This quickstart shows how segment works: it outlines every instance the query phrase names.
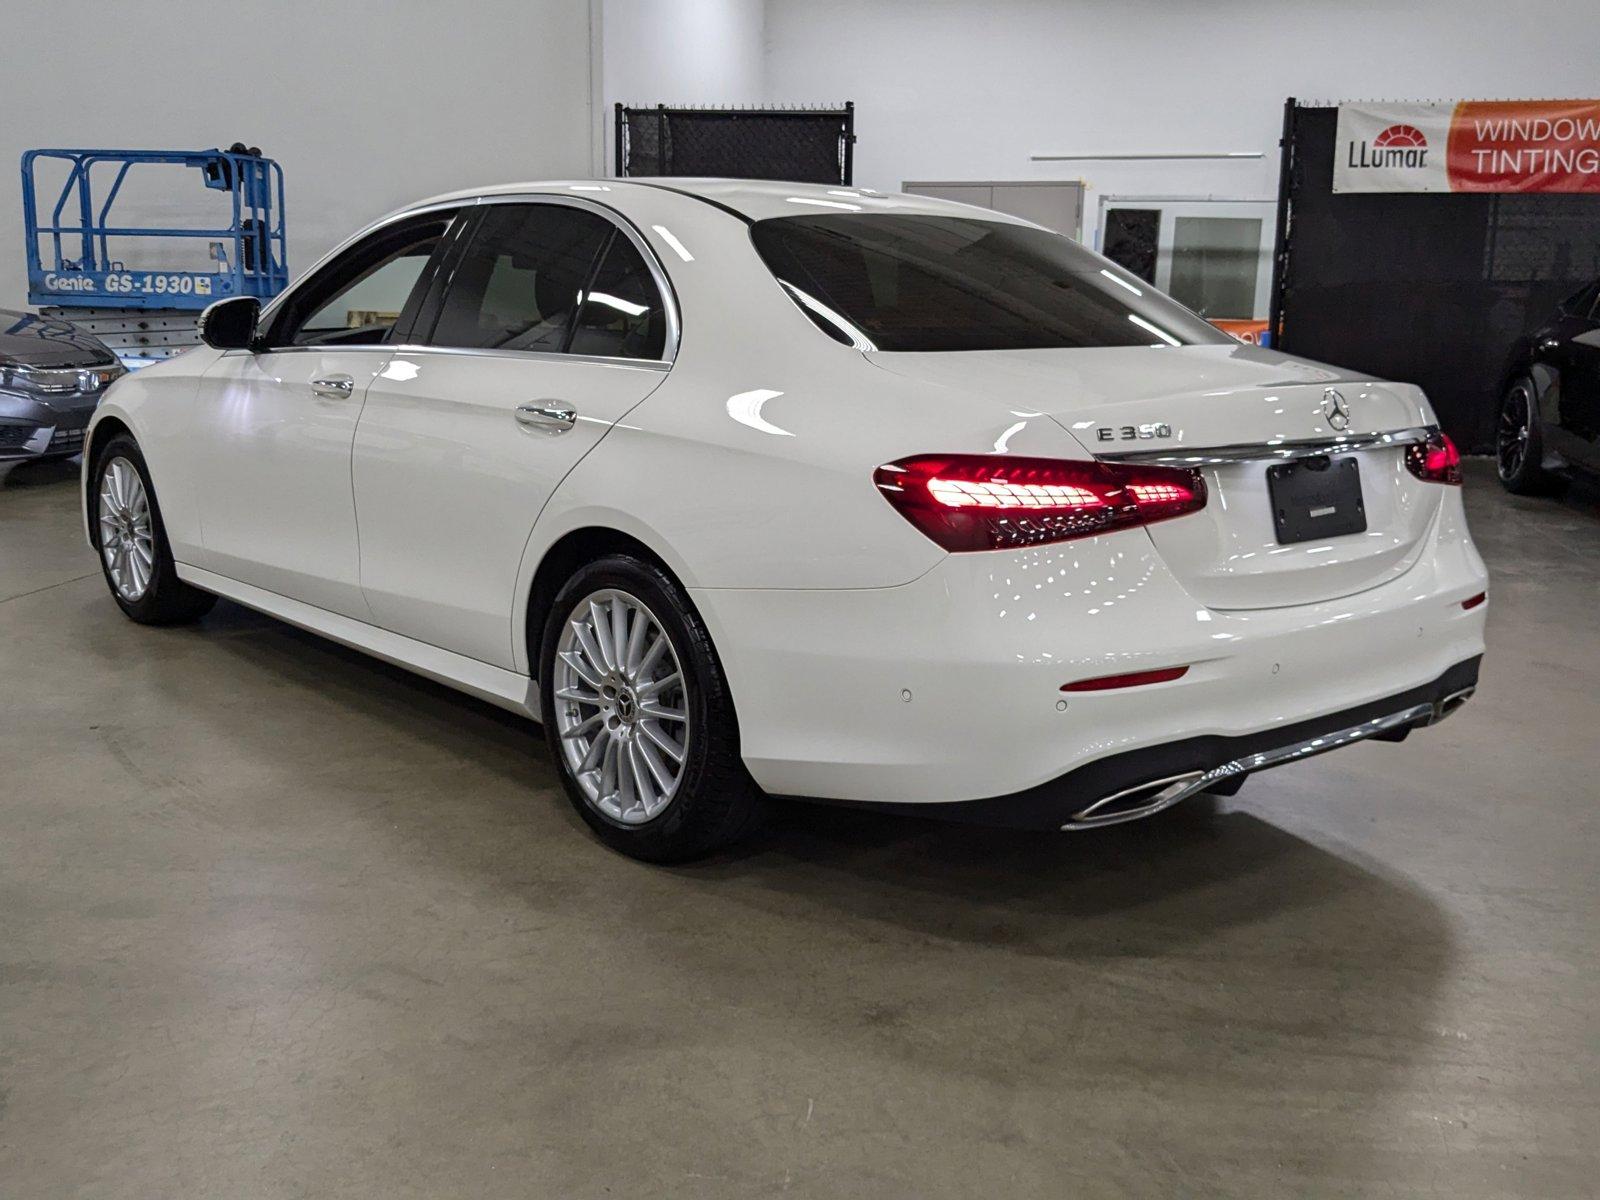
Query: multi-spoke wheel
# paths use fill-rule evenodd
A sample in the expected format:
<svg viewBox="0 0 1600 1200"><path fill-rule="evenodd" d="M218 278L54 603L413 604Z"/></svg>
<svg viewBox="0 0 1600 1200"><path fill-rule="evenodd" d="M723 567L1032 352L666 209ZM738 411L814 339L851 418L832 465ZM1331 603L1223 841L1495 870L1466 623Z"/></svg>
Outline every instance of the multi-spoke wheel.
<svg viewBox="0 0 1600 1200"><path fill-rule="evenodd" d="M624 591L606 588L581 599L567 620L557 648L555 706L556 724L566 760L586 798L608 816L625 824L639 824L657 817L673 799L682 780L691 731L678 655L658 620L640 600Z"/></svg>
<svg viewBox="0 0 1600 1200"><path fill-rule="evenodd" d="M679 585L656 565L630 556L612 555L580 568L552 600L543 635L540 674L542 714L553 755L567 792L586 821L608 844L650 862L677 861L703 854L740 836L754 820L760 798L739 757L737 719L710 637Z"/></svg>
<svg viewBox="0 0 1600 1200"><path fill-rule="evenodd" d="M148 590L155 566L155 539L148 496L136 470L126 457L109 458L102 468L99 498L99 535L101 551L112 587L125 600L136 603Z"/></svg>
<svg viewBox="0 0 1600 1200"><path fill-rule="evenodd" d="M90 524L107 583L116 602L130 618L145 624L168 624L195 619L215 604L215 596L187 585L177 577L148 470L136 442L124 433L113 438L96 453L90 478Z"/></svg>
<svg viewBox="0 0 1600 1200"><path fill-rule="evenodd" d="M1542 466L1542 436L1538 419L1537 394L1533 380L1528 377L1520 377L1511 384L1503 398L1496 440L1497 463L1499 479L1513 493L1532 493L1543 489L1548 484L1548 477Z"/></svg>

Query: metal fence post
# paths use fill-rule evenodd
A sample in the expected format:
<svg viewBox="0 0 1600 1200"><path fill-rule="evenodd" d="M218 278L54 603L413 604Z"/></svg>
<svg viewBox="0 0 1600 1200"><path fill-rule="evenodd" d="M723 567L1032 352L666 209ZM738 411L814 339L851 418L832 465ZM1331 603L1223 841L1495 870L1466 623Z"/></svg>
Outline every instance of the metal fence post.
<svg viewBox="0 0 1600 1200"><path fill-rule="evenodd" d="M846 186L853 185L853 150L855 139L854 125L855 111L854 101L847 101L845 105L843 171L842 183Z"/></svg>
<svg viewBox="0 0 1600 1200"><path fill-rule="evenodd" d="M1272 349L1282 349L1282 323L1288 256L1294 150L1296 98L1290 97L1285 100L1280 151L1280 164L1268 326Z"/></svg>

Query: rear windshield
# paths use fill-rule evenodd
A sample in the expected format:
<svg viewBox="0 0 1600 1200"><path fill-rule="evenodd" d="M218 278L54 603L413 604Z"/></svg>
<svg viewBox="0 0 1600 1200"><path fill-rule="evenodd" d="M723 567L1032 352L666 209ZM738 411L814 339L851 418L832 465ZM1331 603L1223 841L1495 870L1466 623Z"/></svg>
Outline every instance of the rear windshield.
<svg viewBox="0 0 1600 1200"><path fill-rule="evenodd" d="M1227 336L1150 285L1060 235L1032 227L967 218L923 215L831 214L756 221L751 233L758 254L808 315L830 335L864 349L892 351L993 350L1228 343Z"/></svg>

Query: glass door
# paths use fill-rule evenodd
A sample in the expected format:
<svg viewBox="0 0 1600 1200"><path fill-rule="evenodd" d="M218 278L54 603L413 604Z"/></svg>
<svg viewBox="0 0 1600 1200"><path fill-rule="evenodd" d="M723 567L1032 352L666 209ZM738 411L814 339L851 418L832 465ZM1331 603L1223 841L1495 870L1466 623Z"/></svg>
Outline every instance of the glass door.
<svg viewBox="0 0 1600 1200"><path fill-rule="evenodd" d="M1275 223L1275 202L1118 197L1103 198L1097 241L1101 252L1223 328L1236 324L1254 326L1267 320Z"/></svg>

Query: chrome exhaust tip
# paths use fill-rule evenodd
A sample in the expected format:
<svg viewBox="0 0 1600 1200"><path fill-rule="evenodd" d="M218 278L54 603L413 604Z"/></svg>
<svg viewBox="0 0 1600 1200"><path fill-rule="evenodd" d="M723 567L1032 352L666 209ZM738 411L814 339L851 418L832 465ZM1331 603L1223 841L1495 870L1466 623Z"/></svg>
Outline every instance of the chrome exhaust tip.
<svg viewBox="0 0 1600 1200"><path fill-rule="evenodd" d="M1432 725L1438 723L1454 713L1469 699L1473 696L1476 690L1475 686L1470 686L1444 697L1435 704L1433 714L1428 724Z"/></svg>
<svg viewBox="0 0 1600 1200"><path fill-rule="evenodd" d="M1174 805L1203 788L1207 772L1194 771L1142 784L1103 797L1077 812L1060 828L1064 831L1091 829L1139 819L1153 815Z"/></svg>
<svg viewBox="0 0 1600 1200"><path fill-rule="evenodd" d="M1076 812L1060 828L1065 831L1094 829L1151 816L1229 779L1293 761L1297 761L1370 738L1390 737L1414 728L1435 724L1454 712L1474 694L1475 686L1468 686L1432 702L1423 702L1346 728L1295 743L1243 756L1206 770L1198 770L1143 783L1099 798Z"/></svg>

